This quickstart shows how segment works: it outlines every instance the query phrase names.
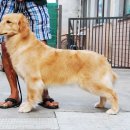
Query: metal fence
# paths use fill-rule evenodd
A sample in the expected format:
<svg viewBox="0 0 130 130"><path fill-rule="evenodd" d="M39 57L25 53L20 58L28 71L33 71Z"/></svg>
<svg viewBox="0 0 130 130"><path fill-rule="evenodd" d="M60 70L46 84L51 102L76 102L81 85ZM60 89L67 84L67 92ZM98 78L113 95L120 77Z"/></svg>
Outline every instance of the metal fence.
<svg viewBox="0 0 130 130"><path fill-rule="evenodd" d="M68 34L68 48L71 49L76 49L85 50L83 49L94 51L99 53L102 54L107 57L108 61L110 62L112 67L117 68L130 68L130 18L126 17L106 17L102 18L71 18L69 19Z"/></svg>

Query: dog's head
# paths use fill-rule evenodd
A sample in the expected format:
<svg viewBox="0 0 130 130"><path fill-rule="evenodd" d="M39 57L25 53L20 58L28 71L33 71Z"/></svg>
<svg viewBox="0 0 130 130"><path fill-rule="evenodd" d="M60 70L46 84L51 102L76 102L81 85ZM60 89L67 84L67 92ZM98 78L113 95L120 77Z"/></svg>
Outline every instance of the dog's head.
<svg viewBox="0 0 130 130"><path fill-rule="evenodd" d="M4 15L2 20L0 24L0 35L13 36L20 33L21 35L22 33L22 37L28 36L27 35L29 32L29 27L28 22L25 16L24 15L19 13L20 14L13 13L12 14L8 14Z"/></svg>

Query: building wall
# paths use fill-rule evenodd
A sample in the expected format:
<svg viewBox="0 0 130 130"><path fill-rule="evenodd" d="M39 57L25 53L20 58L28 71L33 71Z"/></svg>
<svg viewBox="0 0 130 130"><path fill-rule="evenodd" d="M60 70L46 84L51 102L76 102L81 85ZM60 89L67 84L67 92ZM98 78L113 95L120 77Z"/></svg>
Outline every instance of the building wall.
<svg viewBox="0 0 130 130"><path fill-rule="evenodd" d="M62 5L62 34L67 34L68 32L68 18L75 18L79 17L80 12L81 8L80 4L80 0L60 0L58 1L59 5Z"/></svg>
<svg viewBox="0 0 130 130"><path fill-rule="evenodd" d="M111 17L118 16L119 16L119 0L111 0L110 7L111 8L110 11L110 15Z"/></svg>
<svg viewBox="0 0 130 130"><path fill-rule="evenodd" d="M123 10L124 4L124 0L105 0L104 15L106 17L110 17L108 16L112 17L119 16L123 16ZM98 0L90 0L82 0L82 7L80 8L84 8L84 10L82 10L81 15L81 17L96 17L97 15L97 4ZM88 8L88 12L86 16L83 15L86 14L82 12L86 10L87 7ZM86 5L86 9L85 6L84 4L86 4L86 1L87 1L87 5Z"/></svg>
<svg viewBox="0 0 130 130"><path fill-rule="evenodd" d="M69 0L71 1L63 0L58 0L58 2L60 6L61 4L62 6L62 35L68 33L68 20L69 18L86 17L97 17L97 1L99 0ZM123 6L124 0L105 0L105 7L104 16L106 17L123 16L123 10L124 4ZM84 3L87 3L87 7L85 8L88 8L87 14L82 12L86 11L85 10L84 8L83 10ZM86 16L83 15L86 14ZM56 1L57 1L57 0L54 0ZM82 6L81 4L82 2ZM87 1L89 2L86 2Z"/></svg>
<svg viewBox="0 0 130 130"><path fill-rule="evenodd" d="M63 0L58 0L58 2L60 6L61 4L62 6L62 34L67 34L68 32L68 18L74 18L81 17L85 17L84 15L85 13L87 17L96 17L97 15L97 1L99 0L70 0L71 1ZM112 16L110 17L118 16L122 16L123 14L123 6L124 0L105 0L105 11L104 16L107 17ZM83 15L83 11L86 9L83 9L83 6L86 6L84 5L81 5L81 1L82 1L83 4L86 3L87 3L87 7L85 8L88 8L87 15L85 12ZM56 1L57 1L57 0L54 0ZM89 2L86 2L87 1Z"/></svg>

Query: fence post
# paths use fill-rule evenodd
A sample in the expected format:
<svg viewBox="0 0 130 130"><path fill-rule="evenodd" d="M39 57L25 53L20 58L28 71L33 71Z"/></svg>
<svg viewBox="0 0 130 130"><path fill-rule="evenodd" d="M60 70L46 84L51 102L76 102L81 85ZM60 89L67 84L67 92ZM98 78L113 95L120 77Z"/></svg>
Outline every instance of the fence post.
<svg viewBox="0 0 130 130"><path fill-rule="evenodd" d="M58 34L57 41L57 48L59 48L60 50L61 46L61 40L62 26L62 5L59 5L58 12L58 29L57 34L58 32L57 36Z"/></svg>

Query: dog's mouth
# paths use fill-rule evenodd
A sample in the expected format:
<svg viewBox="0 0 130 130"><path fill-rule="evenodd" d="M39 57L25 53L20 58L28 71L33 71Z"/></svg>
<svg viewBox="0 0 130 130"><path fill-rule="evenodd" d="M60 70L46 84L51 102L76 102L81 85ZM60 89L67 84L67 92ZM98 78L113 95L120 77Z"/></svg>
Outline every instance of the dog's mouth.
<svg viewBox="0 0 130 130"><path fill-rule="evenodd" d="M0 35L6 35L8 33L0 33Z"/></svg>
<svg viewBox="0 0 130 130"><path fill-rule="evenodd" d="M10 37L16 35L16 34L3 33L0 33L0 35Z"/></svg>

